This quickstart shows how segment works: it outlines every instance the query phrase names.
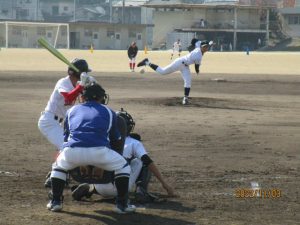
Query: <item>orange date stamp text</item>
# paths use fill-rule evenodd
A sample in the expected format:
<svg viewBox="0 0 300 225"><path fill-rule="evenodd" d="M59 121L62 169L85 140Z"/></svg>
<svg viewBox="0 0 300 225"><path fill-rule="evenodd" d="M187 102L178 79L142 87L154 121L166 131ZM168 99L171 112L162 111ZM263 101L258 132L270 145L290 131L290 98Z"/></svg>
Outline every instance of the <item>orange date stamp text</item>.
<svg viewBox="0 0 300 225"><path fill-rule="evenodd" d="M248 198L255 198L270 199L274 199L282 197L282 191L279 189L254 189L248 188L250 189L244 188L238 188L240 189L236 189L234 194L236 198L241 198L239 199Z"/></svg>

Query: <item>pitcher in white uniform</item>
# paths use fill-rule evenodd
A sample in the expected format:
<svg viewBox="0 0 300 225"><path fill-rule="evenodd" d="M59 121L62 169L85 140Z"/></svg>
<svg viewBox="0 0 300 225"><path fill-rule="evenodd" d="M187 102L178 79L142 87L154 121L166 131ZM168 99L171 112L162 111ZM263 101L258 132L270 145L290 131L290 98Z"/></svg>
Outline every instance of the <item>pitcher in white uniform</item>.
<svg viewBox="0 0 300 225"><path fill-rule="evenodd" d="M182 102L183 106L184 105L188 104L188 99L191 87L192 80L191 77L191 73L188 65L195 64L195 69L197 74L199 74L199 68L201 64L202 58L205 52L207 52L212 45L213 43L212 41L208 42L209 41L200 41L196 44L196 48L188 54L177 59L167 66L163 68L150 62L148 58L146 58L142 61L138 63L137 67L146 66L146 65L150 66L153 70L162 75L164 75L172 73L178 71L180 71L183 79L184 81L184 96Z"/></svg>

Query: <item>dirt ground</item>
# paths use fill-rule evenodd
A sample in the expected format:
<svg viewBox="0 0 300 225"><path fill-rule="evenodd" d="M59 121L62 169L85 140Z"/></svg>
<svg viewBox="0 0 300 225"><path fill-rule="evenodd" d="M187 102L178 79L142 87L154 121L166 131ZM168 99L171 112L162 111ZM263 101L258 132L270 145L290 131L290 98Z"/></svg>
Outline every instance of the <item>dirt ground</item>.
<svg viewBox="0 0 300 225"><path fill-rule="evenodd" d="M69 188L65 189L64 211L60 213L49 212L46 208L48 190L43 186L46 175L54 158L55 150L40 133L37 127L37 121L57 80L66 74L62 71L50 71L46 72L32 71L21 72L12 70L0 71L0 97L1 101L0 120L0 225L36 224L40 225L47 224L63 225L70 224L97 224L116 225L120 224L167 225L200 225L204 224L219 225L291 225L300 224L299 206L300 202L299 138L300 124L300 77L296 75L247 74L223 74L202 72L199 76L193 75L193 85L191 93L191 104L185 107L180 104L183 91L180 74L175 74L162 77L147 70L145 74L124 72L95 72L94 76L105 88L110 96L109 106L115 110L123 108L132 114L136 121L135 131L141 134L145 146L166 179L174 188L179 197L169 198L164 202L140 206L138 212L132 215L117 215L112 212L113 204L102 200L100 196L94 195L89 201L79 202L72 201ZM246 197L236 198L237 190L251 190L251 182L258 182L263 195L256 197ZM166 193L154 178L150 185L150 191L162 195Z"/></svg>

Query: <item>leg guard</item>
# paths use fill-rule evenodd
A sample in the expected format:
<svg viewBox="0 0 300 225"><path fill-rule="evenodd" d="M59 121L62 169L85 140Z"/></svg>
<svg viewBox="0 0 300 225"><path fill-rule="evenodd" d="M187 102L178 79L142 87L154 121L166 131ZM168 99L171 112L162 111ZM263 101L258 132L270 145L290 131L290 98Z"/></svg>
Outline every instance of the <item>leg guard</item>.
<svg viewBox="0 0 300 225"><path fill-rule="evenodd" d="M148 185L150 181L151 177L151 173L148 168L149 167L143 166L139 175L136 181L137 190L138 189L142 188L142 189L147 192L148 190Z"/></svg>

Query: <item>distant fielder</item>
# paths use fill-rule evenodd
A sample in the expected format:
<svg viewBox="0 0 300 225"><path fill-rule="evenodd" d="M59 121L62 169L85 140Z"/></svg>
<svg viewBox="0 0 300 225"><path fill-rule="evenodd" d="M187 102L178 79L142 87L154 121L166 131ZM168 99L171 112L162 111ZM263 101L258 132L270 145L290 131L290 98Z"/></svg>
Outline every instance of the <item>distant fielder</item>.
<svg viewBox="0 0 300 225"><path fill-rule="evenodd" d="M153 70L162 75L164 75L172 73L178 71L180 71L183 79L184 81L184 96L182 102L183 106L184 105L188 104L188 99L191 87L191 81L192 81L190 72L189 65L194 64L195 64L195 69L197 74L199 74L199 69L204 53L208 51L210 47L213 43L212 41L208 42L208 41L200 41L197 43L195 43L195 49L193 50L188 54L177 59L166 67L162 68L150 62L148 58L146 58L142 61L138 63L137 67L139 67L149 65Z"/></svg>
<svg viewBox="0 0 300 225"><path fill-rule="evenodd" d="M135 62L138 51L138 47L136 46L136 42L132 42L129 48L128 47L127 55L128 53L129 63L130 69L133 73L134 72L135 66Z"/></svg>
<svg viewBox="0 0 300 225"><path fill-rule="evenodd" d="M171 61L173 57L173 56L175 53L175 51L176 53L177 51L179 58L182 50L182 47L180 39L178 39L175 43L174 41L173 48L173 52L171 54Z"/></svg>

